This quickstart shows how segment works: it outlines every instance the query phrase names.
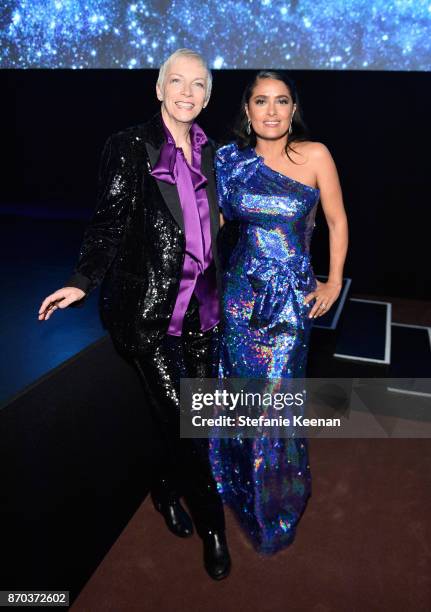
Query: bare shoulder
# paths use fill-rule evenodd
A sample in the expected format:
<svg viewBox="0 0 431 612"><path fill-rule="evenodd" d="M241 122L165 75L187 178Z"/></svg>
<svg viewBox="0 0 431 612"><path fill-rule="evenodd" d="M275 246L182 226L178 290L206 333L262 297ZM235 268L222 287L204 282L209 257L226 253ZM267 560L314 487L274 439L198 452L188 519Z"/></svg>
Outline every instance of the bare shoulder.
<svg viewBox="0 0 431 612"><path fill-rule="evenodd" d="M312 141L301 141L297 142L293 142L291 146L294 151L300 156L306 159L306 161L312 162L321 162L327 160L331 160L332 158L331 154L328 149L323 143Z"/></svg>
<svg viewBox="0 0 431 612"><path fill-rule="evenodd" d="M310 141L305 141L297 144L301 144L301 149L298 149L299 152L303 152L305 154L311 159L316 160L321 160L325 159L332 158L331 154L328 148L324 144L320 142Z"/></svg>

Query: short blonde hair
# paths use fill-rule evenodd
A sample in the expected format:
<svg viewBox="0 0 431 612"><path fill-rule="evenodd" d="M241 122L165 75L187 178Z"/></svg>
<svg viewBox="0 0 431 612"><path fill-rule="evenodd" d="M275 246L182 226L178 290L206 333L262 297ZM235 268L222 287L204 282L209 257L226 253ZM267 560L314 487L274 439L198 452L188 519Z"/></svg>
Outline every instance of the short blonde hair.
<svg viewBox="0 0 431 612"><path fill-rule="evenodd" d="M172 62L180 57L190 57L196 59L203 65L207 72L205 104L208 102L211 94L212 86L212 75L206 61L199 53L187 48L182 48L177 50L166 59L160 67L157 81L157 85L162 89L165 81L167 70Z"/></svg>

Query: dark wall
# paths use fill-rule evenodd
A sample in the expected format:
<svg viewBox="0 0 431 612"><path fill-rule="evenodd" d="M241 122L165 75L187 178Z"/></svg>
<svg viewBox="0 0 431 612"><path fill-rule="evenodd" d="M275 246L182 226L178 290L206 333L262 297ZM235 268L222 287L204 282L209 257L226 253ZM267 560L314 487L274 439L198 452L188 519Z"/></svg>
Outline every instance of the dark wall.
<svg viewBox="0 0 431 612"><path fill-rule="evenodd" d="M429 221L429 128L428 113L431 106L431 75L427 73L297 71L293 74L300 91L306 121L311 129L312 139L324 142L331 150L339 170L350 222L351 243L346 272L353 277L355 292L406 297L429 298L427 245ZM104 141L111 132L146 120L159 107L154 95L155 71L134 71L95 70L91 71L0 71L4 155L0 199L1 204L46 206L53 213L90 215L94 200L98 158ZM243 88L251 73L247 71L215 71L214 93L208 109L203 112L200 122L210 135L219 139L227 137ZM325 273L327 269L327 232L324 219L319 216L313 244L313 260L316 273Z"/></svg>
<svg viewBox="0 0 431 612"><path fill-rule="evenodd" d="M0 467L3 492L0 498L0 537L3 560L0 579L2 589L59 589L70 590L71 598L75 598L120 534L148 492L153 467L160 458L157 434L152 428L143 390L136 371L116 353L109 338L105 337L49 373L0 409Z"/></svg>

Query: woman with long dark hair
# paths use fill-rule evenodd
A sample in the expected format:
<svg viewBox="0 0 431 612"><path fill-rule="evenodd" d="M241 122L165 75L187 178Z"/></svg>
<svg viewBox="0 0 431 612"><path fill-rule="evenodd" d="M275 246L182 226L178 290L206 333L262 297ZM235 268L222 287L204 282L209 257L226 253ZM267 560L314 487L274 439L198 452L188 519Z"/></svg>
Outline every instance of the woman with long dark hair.
<svg viewBox="0 0 431 612"><path fill-rule="evenodd" d="M236 141L219 149L216 158L217 184L223 216L239 224L239 239L230 257L223 279L223 321L221 345L221 372L224 377L263 379L304 378L312 320L328 311L341 292L343 267L347 248L347 222L336 168L328 149L322 144L308 140L295 85L286 74L274 71L260 71L245 89L238 120ZM291 543L311 490L311 480L306 440L293 437L282 439L258 435L254 438L214 439L211 443L211 458L214 474L223 497L233 509L258 550L270 554ZM316 210L320 200L329 227L330 243L330 267L327 283L316 281L311 265L309 249Z"/></svg>

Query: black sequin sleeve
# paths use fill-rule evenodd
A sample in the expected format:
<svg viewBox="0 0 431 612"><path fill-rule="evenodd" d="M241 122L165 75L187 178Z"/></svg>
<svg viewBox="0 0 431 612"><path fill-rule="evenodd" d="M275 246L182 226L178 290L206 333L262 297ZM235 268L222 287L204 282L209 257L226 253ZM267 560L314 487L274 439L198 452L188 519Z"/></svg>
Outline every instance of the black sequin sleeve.
<svg viewBox="0 0 431 612"><path fill-rule="evenodd" d="M107 140L102 153L99 174L97 202L96 210L92 219L85 231L79 255L78 261L73 274L68 280L66 286L70 286L80 288L87 294L100 284L114 259L124 231L131 199L133 199L135 174L133 161L131 161L130 150L125 139L114 135Z"/></svg>

